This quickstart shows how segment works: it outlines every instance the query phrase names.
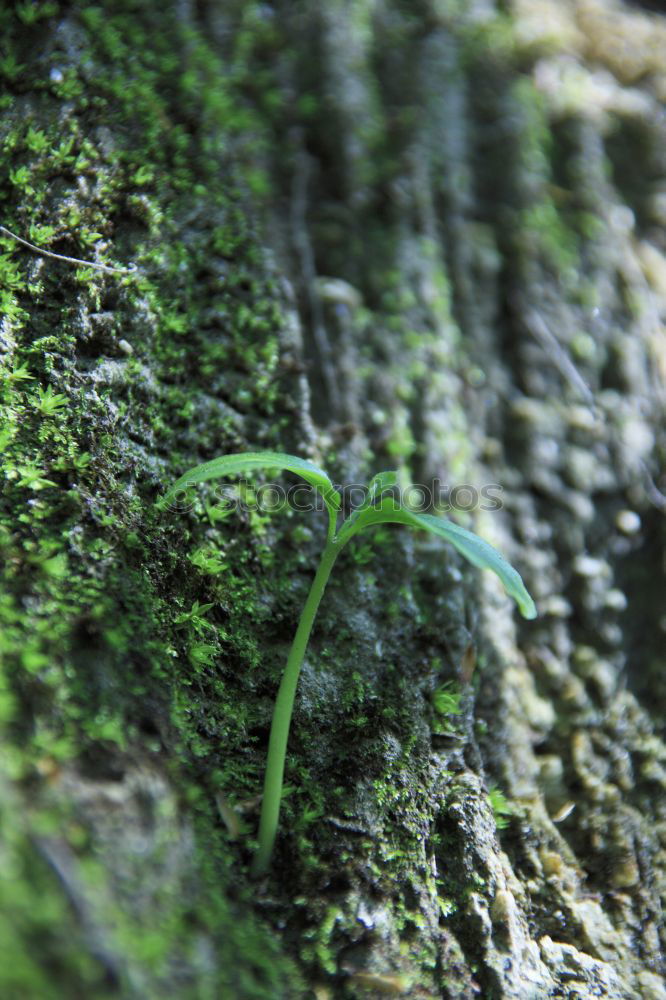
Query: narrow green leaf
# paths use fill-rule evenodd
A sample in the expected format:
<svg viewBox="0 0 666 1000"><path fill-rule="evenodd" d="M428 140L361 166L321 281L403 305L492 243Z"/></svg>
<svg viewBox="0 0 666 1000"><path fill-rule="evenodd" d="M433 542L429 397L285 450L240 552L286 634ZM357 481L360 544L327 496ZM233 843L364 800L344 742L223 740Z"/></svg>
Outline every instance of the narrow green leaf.
<svg viewBox="0 0 666 1000"><path fill-rule="evenodd" d="M310 462L298 457L276 452L250 452L223 456L197 466L191 469L175 482L157 504L162 507L167 506L176 495L196 483L233 475L242 472L263 469L283 469L298 475L316 489L322 496L329 510L334 512L340 509L340 497L326 473Z"/></svg>
<svg viewBox="0 0 666 1000"><path fill-rule="evenodd" d="M494 547L480 537L450 521L427 514L417 513L403 507L392 497L387 497L375 506L371 506L360 512L354 522L346 521L340 532L340 541L346 541L354 535L376 524L390 522L404 524L436 534L448 541L469 561L477 567L492 570L500 579L506 591L516 602L523 616L528 619L534 619L537 613L534 603L519 574Z"/></svg>

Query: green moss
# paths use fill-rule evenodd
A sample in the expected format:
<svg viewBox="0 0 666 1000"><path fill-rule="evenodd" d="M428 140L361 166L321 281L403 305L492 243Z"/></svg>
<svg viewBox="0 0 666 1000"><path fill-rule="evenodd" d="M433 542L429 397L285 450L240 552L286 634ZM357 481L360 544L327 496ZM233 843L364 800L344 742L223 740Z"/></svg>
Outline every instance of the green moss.
<svg viewBox="0 0 666 1000"><path fill-rule="evenodd" d="M511 95L517 110L522 116L519 153L520 158L519 173L524 182L524 189L520 194L522 205L516 230L520 235L522 253L528 258L537 257L557 275L565 288L572 289L577 284L580 255L579 238L576 228L580 220L566 218L553 179L554 142L547 115L546 103L530 78L524 77L512 84Z"/></svg>
<svg viewBox="0 0 666 1000"><path fill-rule="evenodd" d="M0 941L5 955L11 955L11 961L4 961L0 968L0 993L9 1000L30 996L53 1000L62 996L63 982L76 983L81 995L93 995L100 998L111 995L104 982L104 971L86 946L85 935L72 921L71 906L35 842L28 842L26 826L15 814L23 809L20 797L13 796L5 785L3 789L2 823L3 843L0 855L0 884L2 889L3 905L0 920Z"/></svg>
<svg viewBox="0 0 666 1000"><path fill-rule="evenodd" d="M197 835L188 877L197 887L184 893L176 872L155 899L160 925L121 903L105 869L94 870L94 837L70 843L84 885L99 880L99 906L124 970L144 982L143 996L162 995L174 958L195 970L179 995L252 998L299 995L299 978L266 929L253 918L250 896L227 896L242 859L229 843L213 802L217 791L233 800L256 794L263 760L248 732L263 721L263 708L240 694L272 665L259 656L257 625L268 618L261 595L281 588L279 579L265 588L257 569L268 558L276 538L262 542L257 518L241 530L195 516L155 514L156 491L194 458L238 446L245 412L283 412L276 340L282 317L231 172L224 174L224 141L242 132L245 112L235 113L227 79L202 37L183 33L174 16L119 3L110 7L42 7L43 19L2 14L7 39L15 32L15 65L29 64L32 47L42 47L47 62L18 76L6 58L1 71L17 88L1 129L0 200L6 225L55 252L137 264L137 276L114 279L33 256L2 235L3 349L0 355L0 588L0 656L3 668L0 702L16 802L28 796L34 807L23 822L10 821L6 863L2 947L25 957L6 972L0 992L8 997L61 995L104 995L105 964L89 949L81 923L49 866L25 846L30 833L56 815L58 776L104 758L118 767L153 747L186 806ZM51 38L49 16L67 17L83 48L75 68ZM192 131L188 104L208 94L203 125ZM216 954L204 972L196 953L203 935ZM217 553L213 571L196 553ZM178 53L187 48L190 65L184 73ZM83 76L86 64L102 70Z"/></svg>
<svg viewBox="0 0 666 1000"><path fill-rule="evenodd" d="M105 5L42 4L40 18L4 10L0 22L12 49L0 64L12 101L1 124L0 203L4 223L49 250L138 268L123 279L38 258L0 236L3 326L0 362L0 656L0 717L7 730L5 752L16 808L8 809L14 881L1 931L3 951L24 950L4 993L48 998L52 982L69 995L103 995L106 970L53 870L25 846L37 828L64 837L84 885L94 886L100 923L118 961L121 985L139 982L141 996L164 996L174 969L184 970L177 995L245 1000L302 996L303 986L295 962L314 980L338 985L340 947L358 940L358 917L331 880L384 897L401 953L429 976L434 950L418 943L427 923L412 882L451 776L432 767L427 696L436 670L421 653L430 620L443 621L431 581L404 583L415 571L393 539L381 557L357 547L341 570L361 618L352 623L333 580L313 641L306 710L295 720L281 845L283 870L266 897L245 882L246 841L232 841L225 814L252 831L274 692L309 575L320 525L284 516L222 516L211 491L198 493L190 512L157 514L152 503L166 484L195 462L223 452L282 445L293 439L295 408L279 359L282 291L270 276L243 197L267 194L267 178L291 192L293 106L282 99L278 56L292 45L261 3L238 4L231 51L223 57L170 10L119 0ZM376 63L389 90L370 93L358 157L345 158L332 123L345 116L323 85L317 57L298 70L295 103L318 133L308 139L331 166L332 184L359 195L358 220L326 218L331 192L311 190L312 226L323 272L358 280L368 308L355 314L369 404L387 411L375 451L403 464L418 460L419 387L437 359L455 370L463 356L439 246L422 239L415 256L430 267L428 305L419 293L422 274L406 275L403 236L386 206L418 118L380 51L366 52L371 24L367 5L352 6L360 56ZM60 775L122 773L138 763L164 776L167 793L153 820L178 835L181 821L194 837L187 866L159 864L166 847L158 840L153 864L116 881L97 830L76 816L63 815ZM450 403L444 430L450 472L464 468L470 447L465 414ZM548 245L549 209L534 212L531 231L558 268L566 233ZM443 908L451 914L477 883L462 871L443 886ZM392 353L399 361L386 367L391 407L373 382L378 359ZM449 831L437 858L459 857L461 833ZM57 20L77 39L75 66L54 27ZM349 837L337 836L332 820L360 825ZM385 30L398 42L404 30L398 19ZM257 909L257 897L270 899L270 918ZM289 929L278 946L272 923ZM135 899L145 891L153 896L142 910Z"/></svg>
<svg viewBox="0 0 666 1000"><path fill-rule="evenodd" d="M505 829L509 824L509 818L513 813L513 808L501 789L493 786L489 790L487 798L492 809L495 820L495 824L498 830Z"/></svg>

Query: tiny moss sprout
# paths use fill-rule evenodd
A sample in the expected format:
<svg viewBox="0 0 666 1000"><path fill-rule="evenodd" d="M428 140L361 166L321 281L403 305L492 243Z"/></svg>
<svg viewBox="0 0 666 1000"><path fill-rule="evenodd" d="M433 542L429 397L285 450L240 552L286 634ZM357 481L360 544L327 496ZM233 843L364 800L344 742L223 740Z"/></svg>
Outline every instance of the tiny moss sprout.
<svg viewBox="0 0 666 1000"><path fill-rule="evenodd" d="M45 390L40 387L37 390L37 395L35 401L36 407L43 416L53 416L60 409L68 405L68 399L66 395L55 393L50 385Z"/></svg>
<svg viewBox="0 0 666 1000"><path fill-rule="evenodd" d="M498 830L505 829L509 824L510 818L513 814L513 808L502 791L497 786L493 785L488 791L487 798L494 815L495 823Z"/></svg>
<svg viewBox="0 0 666 1000"><path fill-rule="evenodd" d="M436 712L441 715L458 715L462 713L461 700L461 693L453 691L451 682L447 682L433 691L432 702Z"/></svg>
<svg viewBox="0 0 666 1000"><path fill-rule="evenodd" d="M492 570L500 579L506 591L516 602L523 616L529 619L536 617L536 610L519 574L489 543L452 522L428 514L418 513L403 505L392 488L397 484L397 472L380 472L371 480L363 504L358 507L338 526L341 504L340 496L327 474L309 461L282 453L260 452L224 456L191 469L175 483L158 503L163 509L196 483L234 475L244 471L281 469L299 475L322 496L328 515L327 538L316 573L302 611L276 698L270 734L258 837L258 849L251 869L254 875L263 875L269 865L277 833L286 753L290 725L298 679L316 614L333 566L342 548L355 536L377 525L395 523L431 532L448 541L475 566Z"/></svg>

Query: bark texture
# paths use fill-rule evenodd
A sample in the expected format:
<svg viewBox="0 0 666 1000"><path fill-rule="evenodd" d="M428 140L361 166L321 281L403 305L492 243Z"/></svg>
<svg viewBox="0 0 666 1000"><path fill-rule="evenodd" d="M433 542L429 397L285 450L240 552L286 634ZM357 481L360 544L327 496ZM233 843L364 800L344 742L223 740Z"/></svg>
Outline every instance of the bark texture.
<svg viewBox="0 0 666 1000"><path fill-rule="evenodd" d="M662 1000L666 847L664 422L666 279L666 20L656 5L594 0L414 0L69 3L13 4L0 14L0 224L53 252L128 266L132 275L111 275L41 257L0 233L0 578L1 841L0 994L3 998L221 998L225 1000L351 1000L364 997ZM296 701L279 844L272 875L255 885L247 877L273 700L289 643L326 534L325 516L290 512L223 517L203 487L190 510L163 512L153 502L187 467L225 452L267 448L318 460L339 482L364 482L377 470L400 467L414 482L502 486L502 510L456 512L517 564L539 606L539 619L523 624L491 577L474 573L443 546L400 529L382 531L342 555L322 605Z"/></svg>

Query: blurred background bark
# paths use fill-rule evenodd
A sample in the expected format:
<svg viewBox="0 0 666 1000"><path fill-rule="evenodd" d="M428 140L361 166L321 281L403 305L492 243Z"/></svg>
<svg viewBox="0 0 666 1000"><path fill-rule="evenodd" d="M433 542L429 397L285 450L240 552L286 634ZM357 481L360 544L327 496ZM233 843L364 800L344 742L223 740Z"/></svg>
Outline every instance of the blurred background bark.
<svg viewBox="0 0 666 1000"><path fill-rule="evenodd" d="M416 0L84 4L48 1L13 5L1 12L0 224L51 252L136 268L128 277L77 268L32 253L1 233L0 717L2 724L0 991L3 998L349 998L391 995L423 998L666 997L663 975L666 751L664 737L666 172L666 20L657 5L595 0ZM397 529L382 532L345 554L326 595L302 677L291 738L280 841L271 877L254 886L247 876L274 693L326 528L316 514L224 516L203 488L190 511L159 513L153 501L187 467L222 453L263 448L295 452L320 462L340 483L365 482L377 470L400 467L417 484L501 488L502 510L457 509L454 517L494 542L522 572L541 612L536 622L521 622L493 578L473 572L442 545Z"/></svg>

